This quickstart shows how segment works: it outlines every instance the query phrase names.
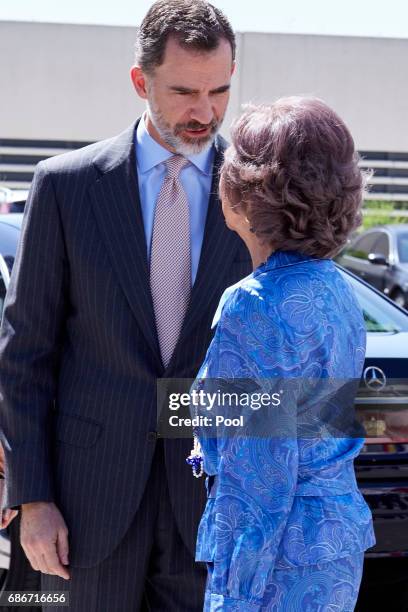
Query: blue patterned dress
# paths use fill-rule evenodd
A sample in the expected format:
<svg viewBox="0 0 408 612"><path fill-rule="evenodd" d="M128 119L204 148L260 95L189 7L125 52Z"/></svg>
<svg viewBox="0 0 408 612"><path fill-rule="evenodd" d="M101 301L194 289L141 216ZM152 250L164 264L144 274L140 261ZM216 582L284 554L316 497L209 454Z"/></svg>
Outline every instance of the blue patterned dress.
<svg viewBox="0 0 408 612"><path fill-rule="evenodd" d="M204 611L347 612L354 610L362 573L364 551L375 543L371 513L357 487L353 463L363 444L363 439L355 437L248 437L242 436L208 437L199 428L198 433L203 450L205 471L216 484L211 488L198 533L196 560L208 563L208 577ZM301 377L351 379L360 378L364 362L366 337L363 316L351 288L336 269L331 260L310 258L298 252L276 251L250 275L224 292L213 323L217 325L215 335L193 387L203 388L210 379L264 379Z"/></svg>

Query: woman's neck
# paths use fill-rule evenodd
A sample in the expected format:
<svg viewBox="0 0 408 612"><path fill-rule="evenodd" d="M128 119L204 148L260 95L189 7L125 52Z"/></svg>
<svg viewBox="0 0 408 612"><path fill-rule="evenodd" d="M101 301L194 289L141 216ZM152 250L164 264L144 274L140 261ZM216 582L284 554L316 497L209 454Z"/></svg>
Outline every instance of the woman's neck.
<svg viewBox="0 0 408 612"><path fill-rule="evenodd" d="M275 249L269 245L264 245L260 244L258 240L255 236L251 237L251 238L245 241L251 257L254 270L267 260L269 256L273 253Z"/></svg>

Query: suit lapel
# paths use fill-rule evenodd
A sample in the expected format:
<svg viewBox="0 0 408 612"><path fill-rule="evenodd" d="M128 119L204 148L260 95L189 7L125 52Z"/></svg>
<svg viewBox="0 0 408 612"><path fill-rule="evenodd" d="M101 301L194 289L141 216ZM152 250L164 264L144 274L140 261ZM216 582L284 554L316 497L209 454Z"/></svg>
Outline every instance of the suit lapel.
<svg viewBox="0 0 408 612"><path fill-rule="evenodd" d="M138 188L134 143L134 134L137 123L117 137L95 158L94 163L99 172L99 177L89 190L97 223L121 287L148 343L156 357L158 367L163 368L161 360L150 290L147 257L147 249Z"/></svg>

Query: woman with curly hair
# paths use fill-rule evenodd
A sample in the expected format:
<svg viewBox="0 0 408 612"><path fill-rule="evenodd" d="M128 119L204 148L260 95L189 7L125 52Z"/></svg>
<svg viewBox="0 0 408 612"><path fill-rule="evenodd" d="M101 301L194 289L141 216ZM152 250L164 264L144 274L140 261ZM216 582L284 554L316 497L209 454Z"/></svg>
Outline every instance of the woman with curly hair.
<svg viewBox="0 0 408 612"><path fill-rule="evenodd" d="M225 292L215 318L216 332L194 386L203 389L213 380L249 379L253 381L302 380L301 392L307 380L360 380L364 361L366 339L363 315L351 288L331 260L361 221L360 210L366 179L360 170L352 136L341 119L322 101L314 98L293 97L281 99L271 106L249 107L232 127L232 143L225 156L220 185L223 210L228 227L238 233L248 246L253 262L253 273ZM353 462L365 440L348 433L329 435L288 435L224 435L209 437L202 428L195 431L203 452L196 444L195 466L201 458L207 475L208 501L199 529L196 560L208 563L205 611L348 612L354 610L362 574L364 551L375 543L371 513L357 487ZM325 425L330 431L330 419L339 416L325 410ZM285 411L285 400L274 410Z"/></svg>

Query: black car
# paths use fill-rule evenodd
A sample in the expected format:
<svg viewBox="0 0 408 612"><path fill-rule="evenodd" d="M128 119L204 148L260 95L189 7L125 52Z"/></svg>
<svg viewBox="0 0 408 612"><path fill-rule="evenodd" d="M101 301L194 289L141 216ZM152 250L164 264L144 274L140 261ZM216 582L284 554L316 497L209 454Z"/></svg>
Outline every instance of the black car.
<svg viewBox="0 0 408 612"><path fill-rule="evenodd" d="M366 281L392 299L399 305L408 309L408 223L398 225L385 225L367 230L354 239L342 252L337 259L338 263Z"/></svg>
<svg viewBox="0 0 408 612"><path fill-rule="evenodd" d="M338 268L351 284L363 311L367 332L367 347L365 364L360 388L356 401L357 412L366 432L366 441L362 452L355 462L357 479L361 490L373 513L377 544L366 553L365 570L357 609L361 612L376 612L385 609L380 597L383 590L392 612L408 611L408 599L408 313L381 293L346 270ZM17 518L11 524L6 535L11 546L11 563L2 570L0 565L0 593L2 588L24 590L39 590L39 573L32 571L19 544ZM22 215L0 215L0 263L0 281L3 286L3 297L8 283L9 275L15 254ZM389 593L384 587L385 582L392 582ZM1 537L0 533L0 559L1 555ZM397 603L397 597L401 599L401 604Z"/></svg>
<svg viewBox="0 0 408 612"><path fill-rule="evenodd" d="M382 612L387 609L393 612L408 612L408 313L382 294L350 273L347 273L363 310L367 331L367 346L366 357L360 389L355 402L360 421L364 426L366 434L365 445L355 463L356 474L359 487L372 511L377 544L366 553L363 577L356 612Z"/></svg>

